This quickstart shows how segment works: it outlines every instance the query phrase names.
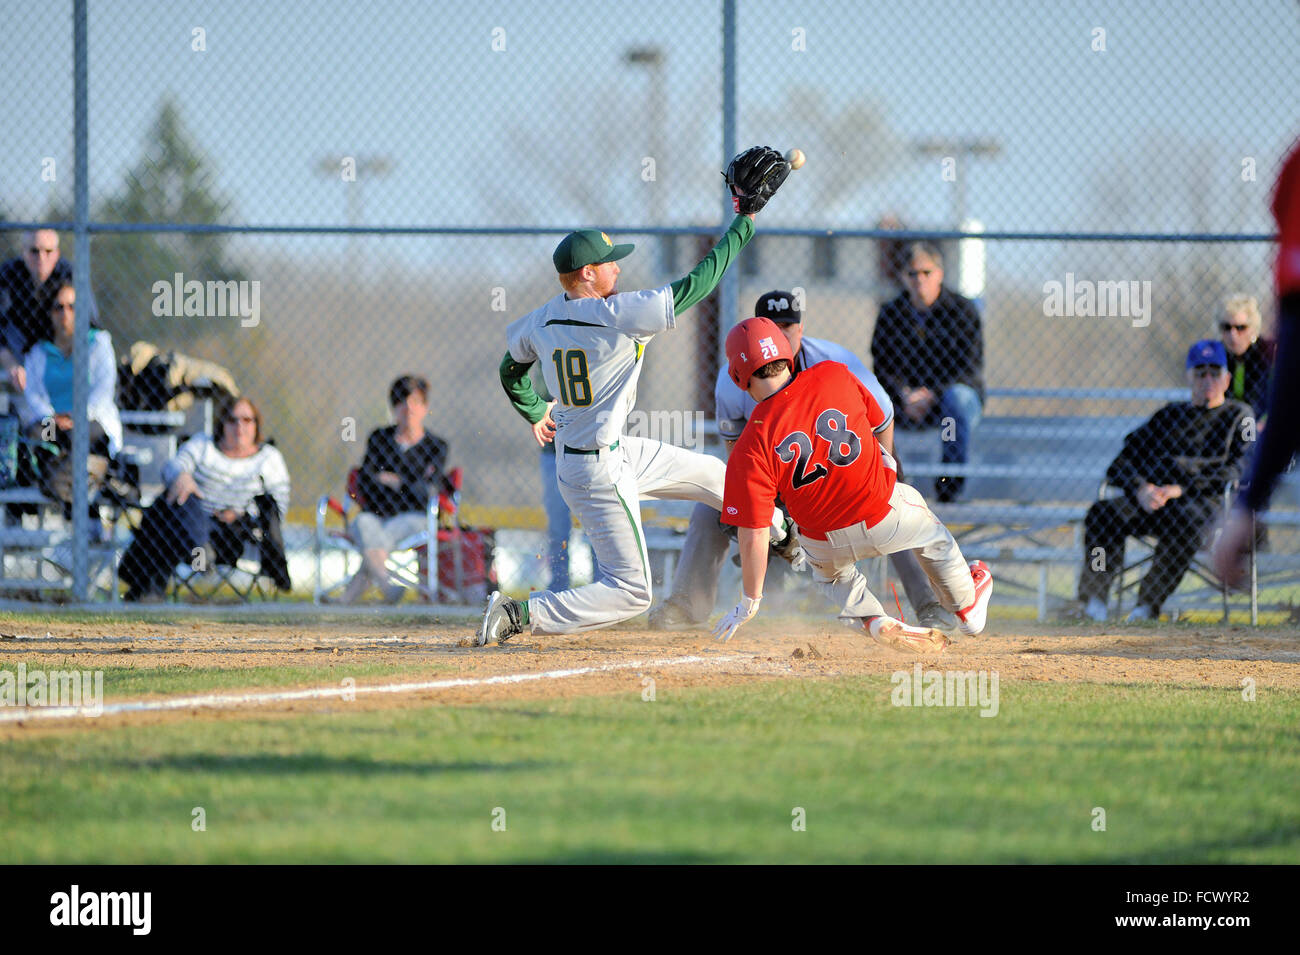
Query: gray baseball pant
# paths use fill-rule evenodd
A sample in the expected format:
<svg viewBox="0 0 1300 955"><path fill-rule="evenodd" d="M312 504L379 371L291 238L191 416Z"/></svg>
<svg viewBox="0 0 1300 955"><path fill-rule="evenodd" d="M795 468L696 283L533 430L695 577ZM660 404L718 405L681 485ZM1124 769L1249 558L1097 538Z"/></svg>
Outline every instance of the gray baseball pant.
<svg viewBox="0 0 1300 955"><path fill-rule="evenodd" d="M653 592L638 500L644 498L693 500L708 506L715 515L721 509L725 482L725 465L720 459L654 440L624 435L616 448L589 454L557 453L557 475L561 494L580 522L592 546L599 569L598 579L587 585L557 592L545 591L530 594L528 605L533 634L566 634L595 629L623 621L649 609ZM771 523L774 529L782 528L785 516L778 508Z"/></svg>
<svg viewBox="0 0 1300 955"><path fill-rule="evenodd" d="M717 598L718 583L732 540L719 526L719 511L698 503L691 515L681 555L674 571L671 593L665 602L678 608L690 621L702 624L713 614ZM915 615L921 608L937 599L924 570L915 555L908 550L890 554L890 564L901 583Z"/></svg>
<svg viewBox="0 0 1300 955"><path fill-rule="evenodd" d="M848 626L858 626L864 617L888 615L855 565L858 560L905 551L914 551L942 606L953 613L974 603L975 591L971 572L955 539L929 508L920 493L909 485L897 483L891 496L889 514L874 525L857 524L830 532L824 541L800 537L818 587L840 608L839 617Z"/></svg>

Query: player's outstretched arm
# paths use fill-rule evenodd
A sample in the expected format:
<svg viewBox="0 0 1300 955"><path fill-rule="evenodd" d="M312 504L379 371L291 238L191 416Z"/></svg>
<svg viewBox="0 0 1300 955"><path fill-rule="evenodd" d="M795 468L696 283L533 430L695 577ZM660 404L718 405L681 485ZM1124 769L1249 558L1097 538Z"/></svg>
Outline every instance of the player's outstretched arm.
<svg viewBox="0 0 1300 955"><path fill-rule="evenodd" d="M742 567L742 596L737 606L722 618L713 630L713 635L720 640L727 642L740 626L757 614L762 597L768 556L770 532L767 528L754 529L741 527L737 530Z"/></svg>
<svg viewBox="0 0 1300 955"><path fill-rule="evenodd" d="M528 371L534 362L523 363L516 361L507 350L499 367L499 374L502 385L515 410L530 424L536 424L546 417L549 407L536 392L528 375Z"/></svg>
<svg viewBox="0 0 1300 955"><path fill-rule="evenodd" d="M679 314L701 301L713 292L725 271L754 235L754 225L751 217L738 214L720 240L692 271L671 285L675 313Z"/></svg>
<svg viewBox="0 0 1300 955"><path fill-rule="evenodd" d="M753 214L762 209L789 175L791 167L782 155L770 147L762 146L749 149L733 158L723 175L732 194L734 207L738 214L720 241L690 274L672 284L675 312L680 312L696 304L711 293L727 268L753 236Z"/></svg>

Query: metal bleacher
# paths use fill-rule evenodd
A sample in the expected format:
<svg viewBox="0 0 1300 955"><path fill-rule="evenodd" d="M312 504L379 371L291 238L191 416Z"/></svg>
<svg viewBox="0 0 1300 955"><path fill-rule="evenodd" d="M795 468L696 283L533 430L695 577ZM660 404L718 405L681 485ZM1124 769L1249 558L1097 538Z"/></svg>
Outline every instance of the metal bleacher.
<svg viewBox="0 0 1300 955"><path fill-rule="evenodd" d="M974 433L970 460L965 466L941 463L938 432L895 430L895 440L907 479L927 495L935 512L955 534L968 558L988 561L999 569L1000 600L1030 599L1040 620L1070 602L1083 554L1082 521L1089 506L1096 501L1107 467L1122 447L1124 436L1144 422L1160 403L1188 400L1187 389L990 388L987 398L1015 400L1018 408L1033 400L1075 401L1082 409L1092 402L1132 403L1142 414L986 415ZM1265 523L1277 531L1278 546L1257 556L1258 590L1300 578L1300 560L1291 541L1300 524L1300 485L1288 474ZM1168 605L1173 614L1223 602L1217 582L1192 574ZM930 479L945 475L964 476L967 480L961 501L945 504L932 500ZM1248 594L1252 622L1258 617L1257 593ZM1130 555L1140 561L1147 551L1139 541Z"/></svg>
<svg viewBox="0 0 1300 955"><path fill-rule="evenodd" d="M0 489L0 598L15 597L64 599L73 587L71 571L72 522L64 518L62 504L45 496L38 487L9 487ZM187 411L121 411L125 445L118 456L139 467L141 499L145 505L163 490L162 467L176 452L179 436L202 429L211 430L212 402L199 400ZM131 533L107 507L101 507L101 532L93 536L89 548L92 594L116 603L119 599L117 565ZM9 393L0 391L0 414L9 413Z"/></svg>

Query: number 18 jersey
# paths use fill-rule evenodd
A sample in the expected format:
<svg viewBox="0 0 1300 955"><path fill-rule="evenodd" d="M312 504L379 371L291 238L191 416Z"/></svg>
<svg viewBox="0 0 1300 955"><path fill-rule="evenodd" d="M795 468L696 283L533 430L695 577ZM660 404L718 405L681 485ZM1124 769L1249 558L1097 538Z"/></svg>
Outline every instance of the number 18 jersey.
<svg viewBox="0 0 1300 955"><path fill-rule="evenodd" d="M523 365L539 361L547 389L558 402L551 414L557 426L556 444L589 451L610 446L621 438L629 414L635 403L644 347L658 333L674 327L675 313L671 286L611 295L607 298L569 298L562 294L507 326L507 343L512 358Z"/></svg>
<svg viewBox="0 0 1300 955"><path fill-rule="evenodd" d="M803 534L824 539L827 532L865 522L869 527L886 517L897 476L891 460L884 457L873 431L887 420L884 412L871 394L843 363L827 360L804 370L779 392L757 404L727 463L722 522L746 528L765 528L771 521L777 495Z"/></svg>

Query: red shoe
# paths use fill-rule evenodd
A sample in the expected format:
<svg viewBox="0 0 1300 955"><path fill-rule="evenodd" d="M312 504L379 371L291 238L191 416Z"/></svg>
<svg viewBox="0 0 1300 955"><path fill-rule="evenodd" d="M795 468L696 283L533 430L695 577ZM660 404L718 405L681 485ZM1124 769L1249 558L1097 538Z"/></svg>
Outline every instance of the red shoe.
<svg viewBox="0 0 1300 955"><path fill-rule="evenodd" d="M957 612L958 626L962 633L968 636L976 636L984 630L987 617L987 611L992 591L992 576L986 564L978 560L971 563L970 567L975 589L975 599L969 606Z"/></svg>

